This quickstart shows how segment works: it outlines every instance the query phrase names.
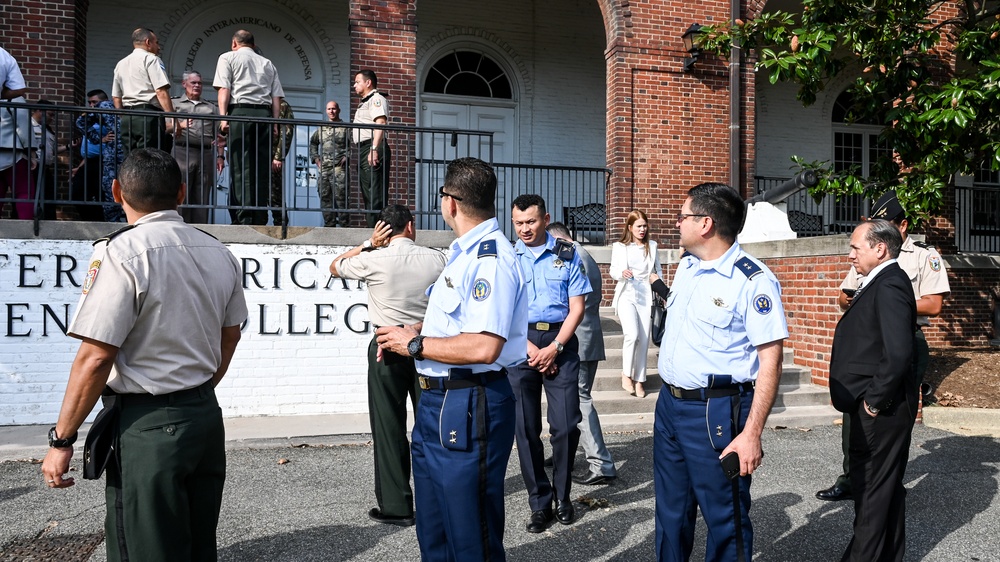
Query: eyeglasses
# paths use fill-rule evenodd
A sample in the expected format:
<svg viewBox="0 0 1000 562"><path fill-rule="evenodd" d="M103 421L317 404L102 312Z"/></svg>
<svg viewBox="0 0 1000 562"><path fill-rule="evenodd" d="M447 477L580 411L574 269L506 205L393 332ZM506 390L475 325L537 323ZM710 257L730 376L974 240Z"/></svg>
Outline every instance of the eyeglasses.
<svg viewBox="0 0 1000 562"><path fill-rule="evenodd" d="M440 186L442 187L439 187L439 197L443 197L442 198L446 196L451 198L457 201L462 201L463 199L462 197L456 196L451 194L444 191L444 186Z"/></svg>
<svg viewBox="0 0 1000 562"><path fill-rule="evenodd" d="M706 214L696 214L682 213L678 213L677 218L678 223L683 221L690 217L707 217L711 215Z"/></svg>

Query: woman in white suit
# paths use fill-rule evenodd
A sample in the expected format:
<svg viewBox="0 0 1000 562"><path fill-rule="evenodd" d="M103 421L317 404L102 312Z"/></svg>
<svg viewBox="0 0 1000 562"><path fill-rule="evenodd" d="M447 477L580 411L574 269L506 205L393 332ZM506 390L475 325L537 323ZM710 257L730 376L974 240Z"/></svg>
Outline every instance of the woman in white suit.
<svg viewBox="0 0 1000 562"><path fill-rule="evenodd" d="M619 241L613 244L611 262L609 270L611 277L617 281L612 304L621 322L624 335L622 385L624 390L641 398L645 396L646 366L649 343L652 300L651 281L659 278L661 270L656 243L648 238L649 224L645 213L635 209L627 217L623 233Z"/></svg>

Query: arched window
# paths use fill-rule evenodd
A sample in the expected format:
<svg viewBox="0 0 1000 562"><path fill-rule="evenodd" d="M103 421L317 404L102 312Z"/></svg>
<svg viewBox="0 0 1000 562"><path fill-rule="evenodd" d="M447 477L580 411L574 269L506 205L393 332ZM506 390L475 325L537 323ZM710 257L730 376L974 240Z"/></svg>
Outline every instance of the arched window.
<svg viewBox="0 0 1000 562"><path fill-rule="evenodd" d="M850 124L882 126L884 122L884 111L880 111L872 118L850 121L851 112L856 103L854 96L849 90L846 90L839 95L834 104L832 115L832 123Z"/></svg>
<svg viewBox="0 0 1000 562"><path fill-rule="evenodd" d="M427 75L423 91L427 93L431 93L500 99L513 99L510 81L502 68L492 58L481 52L469 50L456 50L445 54L434 63Z"/></svg>

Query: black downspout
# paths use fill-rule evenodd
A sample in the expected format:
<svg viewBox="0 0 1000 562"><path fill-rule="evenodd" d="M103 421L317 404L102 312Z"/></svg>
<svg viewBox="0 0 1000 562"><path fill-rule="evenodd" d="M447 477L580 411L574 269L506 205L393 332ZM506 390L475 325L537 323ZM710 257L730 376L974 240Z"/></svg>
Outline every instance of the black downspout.
<svg viewBox="0 0 1000 562"><path fill-rule="evenodd" d="M742 187L740 181L741 144L740 108L741 104L741 48L734 40L729 59L730 77L730 185L742 194ZM732 25L735 26L740 14L740 0L731 0L730 8Z"/></svg>

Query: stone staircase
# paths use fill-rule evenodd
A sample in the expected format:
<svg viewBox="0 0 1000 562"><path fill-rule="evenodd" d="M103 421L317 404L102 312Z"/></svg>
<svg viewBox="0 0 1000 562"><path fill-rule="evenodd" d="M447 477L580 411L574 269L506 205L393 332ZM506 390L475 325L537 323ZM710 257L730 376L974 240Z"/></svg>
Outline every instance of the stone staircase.
<svg viewBox="0 0 1000 562"><path fill-rule="evenodd" d="M621 388L622 346L623 337L620 323L612 308L604 307L601 312L607 359L599 364L592 394L604 431L631 431L652 430L655 405L662 383L656 369L659 348L651 344L648 356L646 389L647 395L644 399L629 395ZM842 416L830 404L828 388L811 383L810 369L794 365L792 351L785 349L779 391L767 423L767 427L811 427L831 424Z"/></svg>

